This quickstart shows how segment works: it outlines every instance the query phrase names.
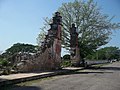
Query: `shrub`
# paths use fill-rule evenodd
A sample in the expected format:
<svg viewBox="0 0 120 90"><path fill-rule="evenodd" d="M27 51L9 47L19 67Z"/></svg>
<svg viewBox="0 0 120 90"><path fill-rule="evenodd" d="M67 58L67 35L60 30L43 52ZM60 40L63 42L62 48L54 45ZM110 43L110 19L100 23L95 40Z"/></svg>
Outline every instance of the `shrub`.
<svg viewBox="0 0 120 90"><path fill-rule="evenodd" d="M9 62L5 59L0 59L0 65L3 66L8 66Z"/></svg>
<svg viewBox="0 0 120 90"><path fill-rule="evenodd" d="M67 60L65 61L63 60L61 64L62 67L69 67L73 64L70 63L72 62Z"/></svg>
<svg viewBox="0 0 120 90"><path fill-rule="evenodd" d="M71 55L67 54L63 56L63 60L70 60L70 56Z"/></svg>

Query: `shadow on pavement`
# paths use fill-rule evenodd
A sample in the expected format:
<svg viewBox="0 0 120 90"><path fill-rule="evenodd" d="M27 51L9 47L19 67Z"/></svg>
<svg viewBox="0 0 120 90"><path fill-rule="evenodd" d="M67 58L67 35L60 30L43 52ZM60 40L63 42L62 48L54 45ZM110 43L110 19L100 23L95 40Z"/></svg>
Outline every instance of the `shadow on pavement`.
<svg viewBox="0 0 120 90"><path fill-rule="evenodd" d="M120 69L120 67L102 67L90 66L91 67L87 67L86 69L97 70L114 70L117 71L115 70L119 71Z"/></svg>
<svg viewBox="0 0 120 90"><path fill-rule="evenodd" d="M98 71L100 72L94 71L90 72L86 71L88 72L84 71L86 72L77 72L73 74L90 74L94 73L99 74L110 73L114 73L112 72L106 72Z"/></svg>
<svg viewBox="0 0 120 90"><path fill-rule="evenodd" d="M73 71L66 73L62 73L57 76L62 75L67 75L80 74L95 74L93 73L98 74L111 73L114 73L112 72L100 71L93 71L95 70L91 71L81 71L77 70L79 71ZM83 70L87 70L89 69L85 69ZM91 68L90 70L92 70Z"/></svg>
<svg viewBox="0 0 120 90"><path fill-rule="evenodd" d="M5 81L8 79L4 79L0 78L0 82Z"/></svg>
<svg viewBox="0 0 120 90"><path fill-rule="evenodd" d="M0 90L43 90L39 87L35 86L24 86L12 85L8 85L10 86L5 86L0 88Z"/></svg>
<svg viewBox="0 0 120 90"><path fill-rule="evenodd" d="M98 69L110 70L120 70L120 67L101 67Z"/></svg>

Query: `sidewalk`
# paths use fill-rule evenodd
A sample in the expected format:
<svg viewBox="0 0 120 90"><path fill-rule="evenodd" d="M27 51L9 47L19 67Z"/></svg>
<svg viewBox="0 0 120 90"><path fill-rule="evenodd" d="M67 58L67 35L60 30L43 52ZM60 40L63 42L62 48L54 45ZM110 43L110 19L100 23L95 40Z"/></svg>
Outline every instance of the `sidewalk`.
<svg viewBox="0 0 120 90"><path fill-rule="evenodd" d="M80 67L78 68L70 67L66 67L68 68L64 68L61 70L54 71L48 72L34 73L20 73L16 74L4 75L0 76L0 86L11 85L9 84L14 84L27 81L38 79L48 77L62 74L67 73L69 73L71 71L81 70L84 68Z"/></svg>

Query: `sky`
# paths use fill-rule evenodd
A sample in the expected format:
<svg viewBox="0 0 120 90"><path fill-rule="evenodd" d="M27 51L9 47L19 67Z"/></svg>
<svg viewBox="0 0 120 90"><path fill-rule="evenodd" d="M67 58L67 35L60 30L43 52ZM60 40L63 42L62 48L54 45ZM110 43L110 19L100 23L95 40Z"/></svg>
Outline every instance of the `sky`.
<svg viewBox="0 0 120 90"><path fill-rule="evenodd" d="M14 44L19 42L20 43L25 43L32 44L36 45L36 39L40 31L40 29L43 25L44 20L43 19L44 17L48 17L51 18L53 13L62 5L62 3L68 2L72 2L75 0L0 0L0 51L3 51L10 47ZM101 12L105 14L107 14L112 17L113 16L115 15L115 17L113 21L111 22L120 22L120 5L119 7L120 1L118 0L93 0L99 4L97 5L101 7ZM117 31L113 31L112 37L111 41L105 46L115 46L120 47L120 30L115 30Z"/></svg>

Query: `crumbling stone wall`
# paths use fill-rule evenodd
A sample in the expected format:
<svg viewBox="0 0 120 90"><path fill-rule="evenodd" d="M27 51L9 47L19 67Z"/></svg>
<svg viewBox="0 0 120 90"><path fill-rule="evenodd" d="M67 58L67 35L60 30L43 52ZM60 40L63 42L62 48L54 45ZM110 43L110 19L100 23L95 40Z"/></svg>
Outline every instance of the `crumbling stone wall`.
<svg viewBox="0 0 120 90"><path fill-rule="evenodd" d="M19 71L26 72L32 71L47 70L51 70L60 68L61 58L61 25L62 17L61 17L59 12L56 12L54 17L53 18L53 23L50 24L51 28L48 30L48 34L46 36L44 41L41 46L41 52L39 53L37 53L29 59L27 60L22 60L21 65L20 63L17 67Z"/></svg>

